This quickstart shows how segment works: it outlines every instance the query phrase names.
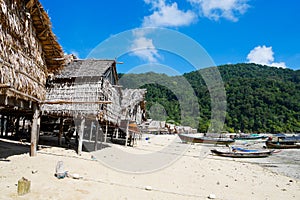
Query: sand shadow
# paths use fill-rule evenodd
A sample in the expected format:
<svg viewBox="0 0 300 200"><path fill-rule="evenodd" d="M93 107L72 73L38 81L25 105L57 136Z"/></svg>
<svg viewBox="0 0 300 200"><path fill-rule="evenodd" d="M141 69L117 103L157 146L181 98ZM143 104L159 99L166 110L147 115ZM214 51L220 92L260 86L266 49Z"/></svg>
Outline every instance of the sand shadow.
<svg viewBox="0 0 300 200"><path fill-rule="evenodd" d="M11 156L16 155L26 154L30 152L30 145L26 144L18 143L16 143L12 141L4 140L0 139L0 161L10 161L6 159Z"/></svg>

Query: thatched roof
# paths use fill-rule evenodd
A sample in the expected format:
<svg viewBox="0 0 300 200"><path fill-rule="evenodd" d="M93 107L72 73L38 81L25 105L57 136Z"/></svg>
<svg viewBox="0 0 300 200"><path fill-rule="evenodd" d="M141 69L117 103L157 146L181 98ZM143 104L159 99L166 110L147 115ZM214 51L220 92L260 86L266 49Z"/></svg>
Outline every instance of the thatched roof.
<svg viewBox="0 0 300 200"><path fill-rule="evenodd" d="M63 68L63 69L60 73L55 76L55 78L66 78L87 77L100 77L106 74L112 66L114 69L114 74L115 72L115 67L116 61L114 60L74 60L69 64Z"/></svg>
<svg viewBox="0 0 300 200"><path fill-rule="evenodd" d="M122 107L123 109L127 109L132 108L144 101L145 95L147 91L146 89L129 89L125 88L127 89L122 90Z"/></svg>
<svg viewBox="0 0 300 200"><path fill-rule="evenodd" d="M48 71L48 72L52 72L57 70L61 68L64 64L64 54L62 48L58 42L56 37L52 31L51 27L51 23L48 15L45 11L41 4L38 0L26 0L26 8L29 10L34 27L36 31L36 34L38 38L42 45L44 55Z"/></svg>

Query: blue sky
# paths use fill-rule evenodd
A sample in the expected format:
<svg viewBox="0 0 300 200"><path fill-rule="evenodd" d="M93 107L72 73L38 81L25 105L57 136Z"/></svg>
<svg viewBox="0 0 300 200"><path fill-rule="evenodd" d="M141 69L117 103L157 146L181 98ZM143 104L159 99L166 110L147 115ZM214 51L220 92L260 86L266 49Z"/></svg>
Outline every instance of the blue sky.
<svg viewBox="0 0 300 200"><path fill-rule="evenodd" d="M170 29L186 36L188 40L183 39L179 45L188 44L189 38L201 45L216 65L235 63L253 62L278 67L300 69L300 23L299 1L293 0L132 0L128 1L120 0L88 0L84 1L58 0L40 0L51 19L53 30L66 53L72 53L83 59L89 56L91 52L100 44L100 48L104 40L110 44L111 38L119 37L120 45L130 47L141 50L134 52L127 52L123 55L103 54L98 57L110 59L116 57L125 64L118 66L118 72L126 72L137 66L168 66L181 73L193 70L189 65L191 61L180 57L178 52L164 51L157 48L157 40L141 29L130 32L137 37L132 39L132 44L125 44L128 31L137 28L157 27ZM177 39L170 39L170 43L176 44ZM174 55L179 59L174 59ZM190 50L191 54L195 53Z"/></svg>

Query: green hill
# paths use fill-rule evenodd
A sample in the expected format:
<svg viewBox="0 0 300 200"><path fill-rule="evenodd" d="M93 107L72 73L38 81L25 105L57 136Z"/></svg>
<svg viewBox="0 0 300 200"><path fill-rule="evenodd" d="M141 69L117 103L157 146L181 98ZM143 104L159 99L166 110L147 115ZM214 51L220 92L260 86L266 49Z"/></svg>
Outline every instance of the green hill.
<svg viewBox="0 0 300 200"><path fill-rule="evenodd" d="M269 132L273 133L282 132L300 132L300 70L281 69L265 66L253 64L236 64L234 65L224 65L217 67L220 73L224 83L227 104L225 125L222 129L232 132L242 131L243 132ZM121 75L120 82L125 87L139 87L148 89L146 97L148 113L151 118L171 120L180 124L192 126L203 132L207 131L211 117L211 103L210 94L206 85L201 75L206 70L202 69L179 76L168 76L164 74L149 73L143 74L131 74ZM195 94L194 96L190 90Z"/></svg>

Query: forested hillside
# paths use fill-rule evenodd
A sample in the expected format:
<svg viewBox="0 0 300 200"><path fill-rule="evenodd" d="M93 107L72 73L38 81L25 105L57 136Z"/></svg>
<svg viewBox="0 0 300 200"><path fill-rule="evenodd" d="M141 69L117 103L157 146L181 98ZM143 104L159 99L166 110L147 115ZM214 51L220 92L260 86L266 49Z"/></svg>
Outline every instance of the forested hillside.
<svg viewBox="0 0 300 200"><path fill-rule="evenodd" d="M227 104L227 110L225 125L223 129L232 132L242 131L243 132L269 132L273 133L282 132L300 132L300 70L295 71L288 69L281 69L253 64L236 64L234 65L223 65L218 67L223 80L226 92ZM210 123L211 115L211 101L207 86L202 78L201 70L185 74L182 76L168 76L164 74L149 73L143 74L126 74L120 79L120 83L126 87L136 87L147 88L146 102L151 117L162 118L182 124L192 125L202 132L206 131ZM154 105L159 105L165 110L166 116L162 117L153 113L158 109L150 109ZM192 95L187 94L188 87L186 83L187 80L196 96L199 106L195 106ZM195 110L182 109L185 105L178 99L185 98L184 104L188 104L191 107L199 108L199 112L195 118ZM182 112L185 112L184 118L182 118Z"/></svg>

